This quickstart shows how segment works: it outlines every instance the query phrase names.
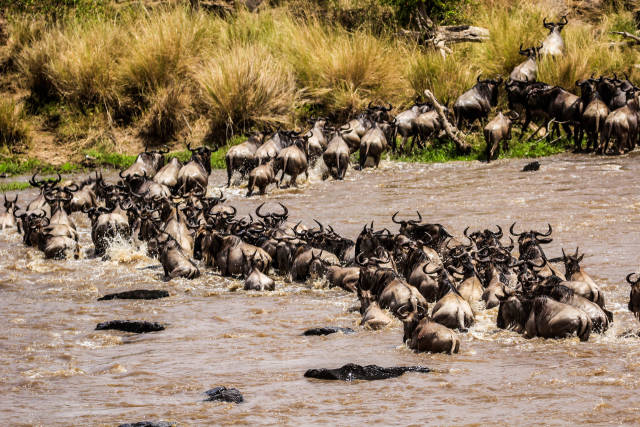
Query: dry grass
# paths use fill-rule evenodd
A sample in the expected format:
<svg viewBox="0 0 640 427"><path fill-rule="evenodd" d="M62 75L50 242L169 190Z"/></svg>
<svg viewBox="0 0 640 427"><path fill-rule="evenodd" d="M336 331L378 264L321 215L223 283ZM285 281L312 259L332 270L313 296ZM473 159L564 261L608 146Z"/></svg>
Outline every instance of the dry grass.
<svg viewBox="0 0 640 427"><path fill-rule="evenodd" d="M140 134L163 143L183 134L184 115L191 121L209 120L210 136L219 140L254 127L293 126L298 118L310 113L328 115L341 120L361 109L369 102L390 102L401 108L428 87L441 101L450 104L464 91L473 85L477 76L508 75L514 66L524 59L517 52L521 43L526 47L538 44L546 35L541 18L557 19L558 13L547 1L483 0L469 14L469 23L489 28L492 37L487 43L456 45L453 53L444 58L437 52L423 49L413 41L396 37L391 27L373 29L373 25L342 25L315 17L311 6L305 13L295 13L284 7L266 8L257 14L243 11L224 17L190 10L178 5L137 10L116 19L64 20L54 25L45 25L40 21L14 20L10 28L11 59L17 64L25 87L37 99L53 98L66 107L109 111L121 127L133 126ZM640 76L632 65L638 62L636 50L609 46L612 29L629 29L633 24L632 13L608 11L597 23L572 19L563 32L568 52L562 59L541 61L539 79L573 89L574 81L592 74L630 71L633 79ZM348 0L354 10L367 3ZM297 7L307 0L296 0Z"/></svg>
<svg viewBox="0 0 640 427"><path fill-rule="evenodd" d="M158 89L150 100L150 109L146 112L141 124L141 134L153 145L154 143L161 144L173 139L186 125L185 121L191 112L190 103L191 94L188 88L180 84L171 84L170 86Z"/></svg>
<svg viewBox="0 0 640 427"><path fill-rule="evenodd" d="M26 147L29 143L30 131L21 105L12 101L4 100L0 100L0 146L9 151L15 151Z"/></svg>
<svg viewBox="0 0 640 427"><path fill-rule="evenodd" d="M219 54L201 67L198 72L196 78L202 88L203 100L207 107L212 132L223 132L231 134L234 129L244 132L255 126L261 127L287 124L291 122L291 114L300 98L291 67L263 50L253 46L238 46Z"/></svg>

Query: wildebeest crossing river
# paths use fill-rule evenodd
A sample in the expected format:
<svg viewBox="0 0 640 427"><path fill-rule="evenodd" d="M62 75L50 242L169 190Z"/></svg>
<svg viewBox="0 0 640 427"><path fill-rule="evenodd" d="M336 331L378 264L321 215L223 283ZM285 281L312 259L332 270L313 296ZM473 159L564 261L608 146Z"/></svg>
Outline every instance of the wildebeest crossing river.
<svg viewBox="0 0 640 427"><path fill-rule="evenodd" d="M367 222L397 230L390 217L397 209L406 214L419 209L426 221L442 223L459 236L468 224L473 230L516 222L529 228L544 229L548 221L554 227L553 242L545 248L552 257L578 246L586 255L582 265L607 294L607 308L615 313L614 325L603 335L593 334L588 341L531 339L496 328L496 309L479 312L469 333L462 334L459 355L414 353L403 345L400 321L378 332L360 328L356 296L337 289L324 290L321 283L294 284L278 282L274 292L244 292L241 283L207 272L195 280L161 281L162 269L143 269L158 262L129 246L116 243L110 250L111 261L87 258L63 261L45 260L41 251L23 246L18 233L0 233L0 356L0 421L13 425L109 425L146 420L164 420L186 425L227 424L353 424L365 422L390 425L491 423L528 424L543 420L547 423L640 423L640 410L636 390L640 384L640 338L618 338L622 332L640 327L626 307L630 288L623 278L639 268L640 208L640 158L634 153L616 158L587 158L567 154L542 160L539 172L523 173L524 160L420 165L383 162L381 169L349 173L343 182L313 180L301 189L275 190L265 200L287 204L291 218L311 224L314 217L353 239ZM405 375L383 381L342 383L303 378L309 368L337 368L347 363L387 366L429 366L433 373ZM164 331L146 334L94 330L96 324L116 319L138 319L167 325ZM105 294L142 288L168 290L171 297L153 300L96 300ZM220 385L238 388L245 398L242 404L204 402L204 391ZM244 199L244 190L233 189L225 193L240 215L254 211L261 198ZM303 330L324 325L355 328L356 333L303 337ZM76 214L83 251L92 246L87 218ZM209 185L220 186L227 181L222 171L213 173Z"/></svg>

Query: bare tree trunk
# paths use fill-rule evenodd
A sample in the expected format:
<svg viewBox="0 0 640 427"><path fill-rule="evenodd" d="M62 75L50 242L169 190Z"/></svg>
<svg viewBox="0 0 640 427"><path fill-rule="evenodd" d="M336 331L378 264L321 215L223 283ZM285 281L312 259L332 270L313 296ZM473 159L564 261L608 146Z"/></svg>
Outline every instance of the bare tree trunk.
<svg viewBox="0 0 640 427"><path fill-rule="evenodd" d="M471 147L464 139L464 137L456 127L450 123L444 113L444 109L440 103L436 99L432 92L427 89L424 93L426 100L433 105L434 109L442 121L445 133L453 140L460 152L464 153L468 153L471 151Z"/></svg>

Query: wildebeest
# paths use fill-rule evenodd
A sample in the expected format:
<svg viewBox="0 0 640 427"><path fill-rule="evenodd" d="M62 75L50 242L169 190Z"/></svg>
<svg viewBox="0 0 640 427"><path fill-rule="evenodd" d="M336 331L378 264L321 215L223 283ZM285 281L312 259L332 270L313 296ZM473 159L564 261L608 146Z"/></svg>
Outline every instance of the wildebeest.
<svg viewBox="0 0 640 427"><path fill-rule="evenodd" d="M453 354L459 352L460 341L455 332L445 326L430 319L425 310L419 307L413 311L410 307L405 305L399 308L397 315L403 323L404 329L403 341L413 350L424 352L443 353Z"/></svg>
<svg viewBox="0 0 640 427"><path fill-rule="evenodd" d="M397 128L397 132L402 138L399 148L399 152L405 149L406 144L409 137L416 138L414 122L419 115L430 110L431 107L425 103L420 103L418 98L416 99L414 105L407 110L401 112L395 116L395 121ZM413 141L412 146L416 144Z"/></svg>
<svg viewBox="0 0 640 427"><path fill-rule="evenodd" d="M158 184L163 185L171 189L175 188L178 182L178 175L182 165L178 158L174 157L153 176L153 181Z"/></svg>
<svg viewBox="0 0 640 427"><path fill-rule="evenodd" d="M322 156L324 162L328 169L328 173L336 180L343 180L349 165L350 148L343 136L342 130L337 131L334 131L333 135L325 151Z"/></svg>
<svg viewBox="0 0 640 427"><path fill-rule="evenodd" d="M208 147L191 148L190 144L187 144L187 148L192 154L190 161L183 166L179 171L177 181L178 194L186 194L193 190L206 189L208 185L208 180L211 173L211 151Z"/></svg>
<svg viewBox="0 0 640 427"><path fill-rule="evenodd" d="M18 208L17 204L18 198L18 194L15 194L14 200L8 199L6 194L4 194L4 204L5 212L0 214L0 230L11 228L18 228L18 224L14 215ZM20 229L17 230L20 231Z"/></svg>
<svg viewBox="0 0 640 427"><path fill-rule="evenodd" d="M512 80L521 81L535 82L537 78L537 58L541 49L542 49L543 45L526 49L522 49L522 43L519 50L519 54L528 58L525 61L516 66L510 74L509 78Z"/></svg>
<svg viewBox="0 0 640 427"><path fill-rule="evenodd" d="M145 151L138 154L134 163L130 167L123 171L122 176L124 178L128 178L131 176L136 175L140 176L144 175L152 177L156 174L158 170L164 166L164 155L169 151L165 149L153 151L148 151L145 146Z"/></svg>
<svg viewBox="0 0 640 427"><path fill-rule="evenodd" d="M200 272L197 266L189 259L188 255L183 253L179 243L169 234L164 232L156 238L160 254L159 259L164 269L165 279L172 279L177 277L181 277L189 279L193 279L200 276Z"/></svg>
<svg viewBox="0 0 640 427"><path fill-rule="evenodd" d="M555 23L546 21L546 18L543 19L543 26L549 30L548 36L544 39L542 48L540 50L540 54L544 55L561 56L564 54L565 46L561 33L565 25L567 25L568 21L566 15L561 17L561 21Z"/></svg>
<svg viewBox="0 0 640 427"><path fill-rule="evenodd" d="M300 174L304 173L307 179L309 178L308 169L308 163L306 149L306 145L309 137L301 137L295 141L292 145L282 149L278 154L275 161L275 165L274 169L276 173L281 170L282 174L279 182L279 186L282 186L285 175L290 175L290 180L289 185L297 186L297 178Z"/></svg>
<svg viewBox="0 0 640 427"><path fill-rule="evenodd" d="M576 151L582 151L582 138L585 131L588 137L586 151L595 150L598 145L600 132L604 127L605 120L609 114L609 110L606 104L602 99L600 94L597 90L597 82L592 79L577 81L575 85L581 88L581 100L582 104L581 108L580 129L579 135L576 139Z"/></svg>
<svg viewBox="0 0 640 427"><path fill-rule="evenodd" d="M275 159L272 159L267 162L251 170L248 181L248 189L246 197L250 197L253 193L254 187L258 188L261 195L265 195L267 186L276 182L274 166Z"/></svg>
<svg viewBox="0 0 640 427"><path fill-rule="evenodd" d="M502 82L502 78L481 80L478 75L476 84L470 89L459 96L455 103L453 108L456 119L456 127L461 130L463 124L467 123L471 125L477 120L482 120L486 119L492 107L496 106L498 101L499 87Z"/></svg>
<svg viewBox="0 0 640 427"><path fill-rule="evenodd" d="M229 187L231 183L231 178L234 172L238 172L244 177L254 168L259 164L256 158L256 152L262 143L265 135L261 133L255 133L242 143L234 146L230 148L225 156L225 160L227 173L227 187Z"/></svg>
<svg viewBox="0 0 640 427"><path fill-rule="evenodd" d="M512 118L505 116L502 112L498 112L498 114L484 127L483 131L486 143L486 159L488 163L493 159L494 155L499 149L500 142L503 142L503 150L505 153L508 149L508 141L511 140L511 134L512 120L517 120L517 115Z"/></svg>
<svg viewBox="0 0 640 427"><path fill-rule="evenodd" d="M555 301L545 296L530 298L512 296L500 303L497 321L497 327L504 329L513 329L523 334L529 339L537 336L545 338L564 338L575 334L583 341L587 341L590 335L592 327L591 320L583 311L570 305Z"/></svg>
<svg viewBox="0 0 640 427"><path fill-rule="evenodd" d="M630 296L628 307L629 311L632 312L636 319L640 321L640 276L637 276L634 281L633 277L636 273L631 273L626 276L626 281L631 285Z"/></svg>
<svg viewBox="0 0 640 427"><path fill-rule="evenodd" d="M614 153L619 154L633 150L638 140L638 122L639 104L637 93L626 105L615 110L610 113L605 120L597 152L599 154L605 154L609 152L609 146L612 139L615 139Z"/></svg>

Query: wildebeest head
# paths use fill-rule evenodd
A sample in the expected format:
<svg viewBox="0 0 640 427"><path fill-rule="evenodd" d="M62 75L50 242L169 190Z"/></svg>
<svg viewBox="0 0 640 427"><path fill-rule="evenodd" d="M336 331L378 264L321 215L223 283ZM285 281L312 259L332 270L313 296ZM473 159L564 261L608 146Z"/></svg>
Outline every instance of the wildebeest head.
<svg viewBox="0 0 640 427"><path fill-rule="evenodd" d="M498 100L499 91L499 87L503 81L502 77L500 76L496 79L487 79L481 80L478 75L476 84L474 87L480 94L487 97L490 101L490 105L493 107L497 106Z"/></svg>
<svg viewBox="0 0 640 427"><path fill-rule="evenodd" d="M542 42L540 45L536 47L536 46L525 49L522 48L522 44L520 44L519 50L519 54L528 58L537 58L539 55L540 48L541 50L543 46Z"/></svg>
<svg viewBox="0 0 640 427"><path fill-rule="evenodd" d="M562 251L563 257L563 261L565 265L566 273L566 277L569 277L573 274L580 271L580 263L584 257L585 254L579 255L579 248L576 248L576 251L574 255L567 255L563 248Z"/></svg>
<svg viewBox="0 0 640 427"><path fill-rule="evenodd" d="M389 113L393 108L393 104L388 104L387 108L383 105L373 105L369 102L366 112L370 120L374 122L385 122L389 121Z"/></svg>
<svg viewBox="0 0 640 427"><path fill-rule="evenodd" d="M533 302L531 299L515 296L511 296L500 302L497 319L497 327L503 329L524 328L532 308Z"/></svg>
<svg viewBox="0 0 640 427"><path fill-rule="evenodd" d="M556 30L559 34L560 33L564 27L564 26L568 24L568 20L566 16L566 15L562 16L561 20L557 22L547 22L546 16L543 20L543 26L549 30L551 34L552 33Z"/></svg>
<svg viewBox="0 0 640 427"><path fill-rule="evenodd" d="M280 214L275 212L266 214L261 213L261 209L266 202L264 202L260 205L259 205L255 212L257 216L261 218L265 226L269 228L276 228L283 224L287 220L288 216L288 209L281 203L278 204L283 208L283 213Z"/></svg>
<svg viewBox="0 0 640 427"><path fill-rule="evenodd" d="M191 157L191 161L194 161L200 164L205 170L209 175L211 172L211 150L207 147L191 148L190 144L187 142L187 149L191 152L192 156Z"/></svg>
<svg viewBox="0 0 640 427"><path fill-rule="evenodd" d="M531 259L539 257L546 258L539 244L547 244L552 242L552 238L548 238L552 233L552 228L550 224L548 224L548 231L545 233L538 232L533 230L526 232L518 233L514 232L515 222L510 226L510 232L514 237L518 237L519 250L521 259Z"/></svg>
<svg viewBox="0 0 640 427"><path fill-rule="evenodd" d="M29 184L35 187L40 188L43 193L51 189L61 182L61 176L58 172L56 179L50 180L52 179L46 180L36 180L37 173L35 173L29 181Z"/></svg>
<svg viewBox="0 0 640 427"><path fill-rule="evenodd" d="M4 194L4 206L6 210L6 212L10 212L12 213L16 211L18 209L17 204L18 199L18 195L16 192L14 200L9 199L7 198L7 194Z"/></svg>
<svg viewBox="0 0 640 427"><path fill-rule="evenodd" d="M404 334L403 335L403 341L406 341L411 338L415 329L421 320L427 316L427 311L424 306L417 304L412 298L408 303L398 307L395 314L403 323Z"/></svg>

